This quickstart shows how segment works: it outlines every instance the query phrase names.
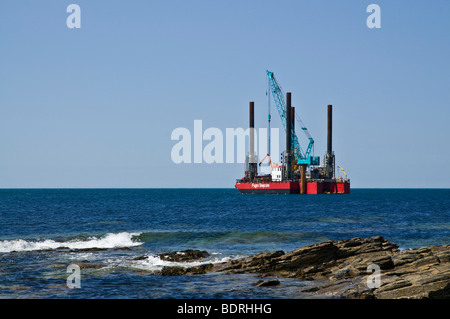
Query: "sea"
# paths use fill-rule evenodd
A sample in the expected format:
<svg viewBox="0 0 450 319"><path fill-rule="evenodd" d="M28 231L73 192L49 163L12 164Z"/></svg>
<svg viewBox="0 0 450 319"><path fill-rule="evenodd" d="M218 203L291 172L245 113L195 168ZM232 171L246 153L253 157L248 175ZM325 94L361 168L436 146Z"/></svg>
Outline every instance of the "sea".
<svg viewBox="0 0 450 319"><path fill-rule="evenodd" d="M192 267L206 262L219 263L264 252L279 250L287 252L304 246L329 240L337 240L361 237L382 236L405 250L430 245L450 245L450 189L352 189L350 195L244 195L233 189L0 189L0 299L214 299L309 298L303 292L311 282L279 277L281 284L271 288L254 286L260 278L255 274L226 274L213 272L200 275L161 276L161 268L168 266ZM170 252L180 252L189 249L204 250L209 254L204 260L185 263L162 260L158 255Z"/></svg>

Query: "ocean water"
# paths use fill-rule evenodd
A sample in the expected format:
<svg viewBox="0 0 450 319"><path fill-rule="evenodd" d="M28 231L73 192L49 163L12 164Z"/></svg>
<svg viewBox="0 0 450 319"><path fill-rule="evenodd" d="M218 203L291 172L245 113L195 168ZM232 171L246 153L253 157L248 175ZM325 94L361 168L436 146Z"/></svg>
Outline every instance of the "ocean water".
<svg viewBox="0 0 450 319"><path fill-rule="evenodd" d="M280 250L288 251L307 245L323 241L380 235L397 244L402 249L415 248L428 245L444 245L450 243L450 189L352 189L351 195L243 195L234 189L1 189L0 197L0 298L251 298L305 298L300 291L311 283L282 278L278 288L262 288L251 285L260 279L254 274L229 275L213 273L187 276L159 276L158 272L162 267L183 264L161 260L157 255L161 253L191 249L207 250L210 255L204 261L215 263L267 251ZM69 265L79 265L79 289L69 289L67 282ZM198 261L184 266L199 265Z"/></svg>

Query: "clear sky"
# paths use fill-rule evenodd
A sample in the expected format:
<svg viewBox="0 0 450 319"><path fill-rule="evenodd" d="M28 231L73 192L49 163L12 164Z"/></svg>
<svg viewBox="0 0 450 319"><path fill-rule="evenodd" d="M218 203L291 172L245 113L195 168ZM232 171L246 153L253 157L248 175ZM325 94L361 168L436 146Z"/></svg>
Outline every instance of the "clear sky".
<svg viewBox="0 0 450 319"><path fill-rule="evenodd" d="M244 176L244 164L174 164L170 153L176 142L171 140L171 133L178 126L193 130L194 120L202 120L203 128L214 127L222 129L248 126L248 101L255 101L256 127L265 127L267 114L266 69L272 70L284 90L292 92L292 101L315 140L315 154L322 159L326 149L326 105L333 104L333 144L337 164L343 166L355 187L450 187L450 4L449 0L417 1L283 1L167 1L1 0L0 5L0 188L56 187L233 187L235 179ZM81 29L68 29L66 8L73 2L81 7ZM381 7L381 28L368 29L366 8L373 2ZM272 126L283 128L274 108ZM284 149L284 136L280 133L280 149Z"/></svg>

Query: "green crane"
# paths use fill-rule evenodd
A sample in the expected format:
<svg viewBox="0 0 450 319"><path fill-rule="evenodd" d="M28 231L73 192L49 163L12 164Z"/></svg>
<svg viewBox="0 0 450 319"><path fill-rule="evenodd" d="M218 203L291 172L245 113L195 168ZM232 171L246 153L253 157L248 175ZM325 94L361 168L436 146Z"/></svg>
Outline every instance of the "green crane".
<svg viewBox="0 0 450 319"><path fill-rule="evenodd" d="M309 143L307 147L305 152L303 152L294 129L291 129L291 146L297 161L298 165L320 165L320 159L318 156L314 156L314 140L301 120L297 113L296 115L296 119L305 135L308 137ZM286 130L286 105L284 97L284 93L275 78L273 72L266 70L270 85L270 91L274 100L283 125L285 132Z"/></svg>

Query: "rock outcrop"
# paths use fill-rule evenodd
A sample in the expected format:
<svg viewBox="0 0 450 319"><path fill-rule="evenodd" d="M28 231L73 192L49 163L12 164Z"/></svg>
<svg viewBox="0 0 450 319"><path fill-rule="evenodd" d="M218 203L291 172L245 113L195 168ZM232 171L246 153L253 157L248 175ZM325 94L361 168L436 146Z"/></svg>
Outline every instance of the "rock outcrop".
<svg viewBox="0 0 450 319"><path fill-rule="evenodd" d="M215 267L215 270L227 273L257 273L263 276L273 276L288 277L316 281L318 284L303 291L319 297L346 298L379 298L386 299L409 298L450 298L450 245L444 246L433 246L416 249L400 251L397 245L379 236L368 238L358 238L336 241L328 241L300 248L290 252L276 251L268 253L262 253L254 256L232 261Z"/></svg>
<svg viewBox="0 0 450 319"><path fill-rule="evenodd" d="M218 264L200 263L204 259L210 255L205 251L189 250L159 254L160 259L181 263L179 265L163 267L159 274L164 276L183 275L197 275L213 271L217 272L238 274L243 273L254 273L263 278L253 285L257 287L278 287L283 286L277 278L294 278L308 281L307 288L298 291L303 296L307 296L323 298L365 298L389 299L410 298L450 298L450 245L442 246L431 246L407 250L400 250L398 246L380 236L368 238L354 238L346 240L328 241L303 247L289 252L279 251L263 253ZM201 264L194 266L188 266L193 260ZM186 262L186 266L182 266L182 262Z"/></svg>

